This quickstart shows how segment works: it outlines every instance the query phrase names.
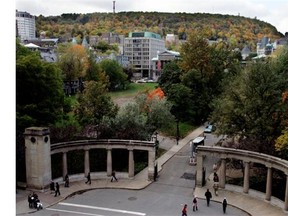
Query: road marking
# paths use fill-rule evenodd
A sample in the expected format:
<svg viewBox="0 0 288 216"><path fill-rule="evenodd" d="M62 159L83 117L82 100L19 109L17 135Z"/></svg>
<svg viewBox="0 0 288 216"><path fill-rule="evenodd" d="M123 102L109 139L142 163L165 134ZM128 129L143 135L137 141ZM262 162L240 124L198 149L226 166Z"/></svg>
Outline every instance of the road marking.
<svg viewBox="0 0 288 216"><path fill-rule="evenodd" d="M83 205L78 204L66 203L61 202L57 204L62 205L71 206L85 208L96 209L100 210L116 212L126 214L137 215L142 216L146 216L146 213L137 212L124 210L116 209L115 209L100 207L93 206Z"/></svg>
<svg viewBox="0 0 288 216"><path fill-rule="evenodd" d="M74 211L65 210L57 209L50 208L46 208L46 210L48 210L62 212L70 213L79 215L80 214L84 215L97 216L105 216L103 215L89 213L80 212Z"/></svg>

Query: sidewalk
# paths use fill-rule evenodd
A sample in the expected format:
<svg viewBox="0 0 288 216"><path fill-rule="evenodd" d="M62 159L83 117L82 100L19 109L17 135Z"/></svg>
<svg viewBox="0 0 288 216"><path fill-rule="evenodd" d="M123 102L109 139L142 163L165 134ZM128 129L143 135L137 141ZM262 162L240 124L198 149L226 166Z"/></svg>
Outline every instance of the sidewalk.
<svg viewBox="0 0 288 216"><path fill-rule="evenodd" d="M153 182L147 180L148 172L146 168L135 176L134 179L122 178L118 174L119 180L118 182L110 182L110 177L105 176L106 173L101 174L101 178L93 179L91 185L85 184L85 180L83 177L83 181L72 181L69 188L65 188L63 184L60 185L60 191L61 195L56 197L48 191L38 193L39 198L44 208L46 208L59 202L75 194L80 194L85 191L100 188L115 188L139 190L146 187ZM255 199L247 195L240 193L236 193L225 190L219 192L219 197L213 196L212 200L217 201L222 201L224 193L229 204L240 208L253 215L260 215L279 216L286 215L282 209L274 206L262 200ZM164 142L168 145L167 152L159 158L157 160L159 173L162 169L163 165L188 143L196 137L203 133L204 126L196 129L186 137L184 139L180 140L178 145L175 144L175 141L168 138L159 138L161 148ZM19 215L37 211L33 209L29 209L27 198L30 191L22 190L17 190L16 199L16 214ZM195 188L195 193L200 198L204 198L204 194L206 190L206 187L211 188L209 181L205 188Z"/></svg>

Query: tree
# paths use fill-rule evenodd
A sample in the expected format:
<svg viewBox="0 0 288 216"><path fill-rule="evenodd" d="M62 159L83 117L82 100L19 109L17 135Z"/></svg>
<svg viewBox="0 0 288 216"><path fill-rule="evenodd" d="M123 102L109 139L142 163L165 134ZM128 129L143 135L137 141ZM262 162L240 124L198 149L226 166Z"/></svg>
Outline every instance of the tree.
<svg viewBox="0 0 288 216"><path fill-rule="evenodd" d="M266 153L273 154L274 150L273 143L276 137L280 135L281 115L285 109L281 101L282 92L287 88L287 74L285 79L275 68L274 65L268 62L260 63L255 63L245 70L242 71L231 83L227 85L225 90L220 98L215 101L212 120L216 122L219 134L226 134L230 137L237 138L239 143L240 148L252 150Z"/></svg>
<svg viewBox="0 0 288 216"><path fill-rule="evenodd" d="M127 75L123 72L123 68L119 65L117 61L105 59L99 63L101 68L109 77L109 90L113 91L119 89L125 89L127 84L128 84L127 79Z"/></svg>
<svg viewBox="0 0 288 216"><path fill-rule="evenodd" d="M18 58L16 64L16 103L17 121L17 125L22 129L29 126L47 126L54 123L62 117L62 109L64 105L63 82L61 72L57 66L53 64L41 61L39 56L34 53L25 55Z"/></svg>
<svg viewBox="0 0 288 216"><path fill-rule="evenodd" d="M95 125L100 124L104 116L111 117L115 117L118 111L118 107L114 105L111 99L107 94L107 88L103 83L99 82L91 81L85 82L85 88L83 93L77 93L77 103L75 107L75 111L76 117L82 125Z"/></svg>
<svg viewBox="0 0 288 216"><path fill-rule="evenodd" d="M84 47L80 45L73 45L69 43L65 44L60 44L57 50L58 56L58 64L62 71L64 76L64 80L70 83L70 90L71 92L72 85L72 81L79 79L81 83L83 77L85 77L87 68L88 68L88 55Z"/></svg>

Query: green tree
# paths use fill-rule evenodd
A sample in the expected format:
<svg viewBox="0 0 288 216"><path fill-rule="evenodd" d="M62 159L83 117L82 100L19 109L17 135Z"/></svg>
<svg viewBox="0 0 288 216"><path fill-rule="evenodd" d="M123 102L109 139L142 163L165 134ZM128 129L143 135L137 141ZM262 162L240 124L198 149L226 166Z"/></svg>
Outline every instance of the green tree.
<svg viewBox="0 0 288 216"><path fill-rule="evenodd" d="M109 76L109 90L113 91L119 89L125 89L128 83L127 79L127 75L123 72L123 68L119 65L117 61L105 59L98 64L100 64L100 68Z"/></svg>
<svg viewBox="0 0 288 216"><path fill-rule="evenodd" d="M75 113L77 118L81 125L95 125L100 124L104 116L111 117L115 117L118 111L118 107L114 105L111 99L107 94L107 88L103 83L99 82L91 81L85 82L85 88L83 93L77 93L77 103L75 106Z"/></svg>
<svg viewBox="0 0 288 216"><path fill-rule="evenodd" d="M16 62L16 101L17 125L22 129L29 126L47 126L54 123L62 117L62 109L64 105L63 82L61 72L57 66L53 64L41 61L39 55L32 53L18 58Z"/></svg>
<svg viewBox="0 0 288 216"><path fill-rule="evenodd" d="M287 74L285 78L275 70L274 65L268 62L262 63L255 63L245 70L242 71L231 83L227 85L225 90L220 98L216 100L212 117L213 121L217 122L218 134L226 134L230 137L237 138L240 148L273 154L274 150L273 142L280 132L281 117L285 110L285 108L281 102L281 96L287 86Z"/></svg>

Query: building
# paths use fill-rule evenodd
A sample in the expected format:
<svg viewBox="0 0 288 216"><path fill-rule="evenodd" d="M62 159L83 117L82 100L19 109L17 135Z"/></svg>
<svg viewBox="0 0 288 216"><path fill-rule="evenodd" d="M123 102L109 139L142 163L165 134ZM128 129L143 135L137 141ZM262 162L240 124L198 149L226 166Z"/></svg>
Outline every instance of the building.
<svg viewBox="0 0 288 216"><path fill-rule="evenodd" d="M17 10L16 11L16 37L19 37L21 42L25 41L23 40L28 40L35 39L36 37L35 16L33 16L26 12L21 12Z"/></svg>
<svg viewBox="0 0 288 216"><path fill-rule="evenodd" d="M141 78L145 77L152 78L153 76L153 64L152 59L157 56L157 54L165 51L165 42L160 35L155 33L149 32L130 32L128 37L124 39L124 56L127 56L131 66L134 71L133 76L137 78Z"/></svg>
<svg viewBox="0 0 288 216"><path fill-rule="evenodd" d="M180 59L180 53L175 51L168 50L164 50L166 51L160 52L158 53L156 57L152 58L153 66L153 74L154 76L150 78L153 78L153 80L158 80L158 79L161 74L161 72L165 65L170 62L176 60Z"/></svg>

